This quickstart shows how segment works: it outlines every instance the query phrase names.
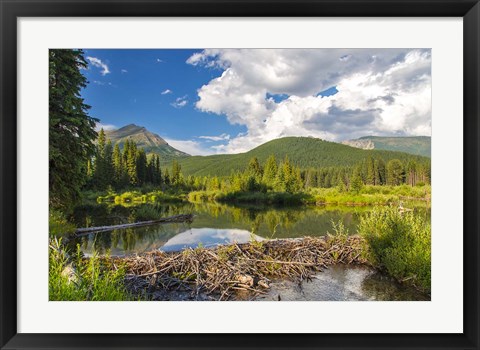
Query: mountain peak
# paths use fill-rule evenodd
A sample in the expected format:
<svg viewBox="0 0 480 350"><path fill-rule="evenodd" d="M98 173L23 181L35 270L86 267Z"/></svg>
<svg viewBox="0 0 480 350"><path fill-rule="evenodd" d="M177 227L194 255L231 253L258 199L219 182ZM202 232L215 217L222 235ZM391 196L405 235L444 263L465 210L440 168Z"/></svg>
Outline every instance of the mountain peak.
<svg viewBox="0 0 480 350"><path fill-rule="evenodd" d="M122 150L124 144L127 139L135 142L139 148L143 148L148 153L154 153L160 155L163 160L189 156L189 155L172 147L162 138L158 135L149 131L144 127L132 123L115 130L105 131L107 138L111 140L113 144L118 144Z"/></svg>

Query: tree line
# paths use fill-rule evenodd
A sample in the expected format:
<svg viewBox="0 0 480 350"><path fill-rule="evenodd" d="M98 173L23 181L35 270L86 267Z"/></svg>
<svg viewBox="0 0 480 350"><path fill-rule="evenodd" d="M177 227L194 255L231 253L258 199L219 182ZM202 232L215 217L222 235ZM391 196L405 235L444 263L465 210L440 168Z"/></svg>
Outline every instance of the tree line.
<svg viewBox="0 0 480 350"><path fill-rule="evenodd" d="M106 139L103 129L99 133L94 156L89 160L87 166L88 188L104 190L110 187L118 190L128 188L141 187L145 185L157 186L162 190L173 190L179 192L204 190L209 191L244 192L263 192L272 191L277 192L298 193L311 188L324 188L337 187L342 191L357 192L365 185L398 185L407 184L412 186L430 183L430 161L419 162L415 160L407 160L393 159L386 162L381 158L369 157L354 166L346 167L330 167L302 169L294 164L287 156L279 162L274 155L270 155L262 165L256 157L251 158L246 168L241 171L232 172L230 176L183 176L179 162L173 159L171 168L160 169L160 156L155 154L147 155L144 149L138 147L133 140L126 140L122 151L118 144L112 145L111 141Z"/></svg>

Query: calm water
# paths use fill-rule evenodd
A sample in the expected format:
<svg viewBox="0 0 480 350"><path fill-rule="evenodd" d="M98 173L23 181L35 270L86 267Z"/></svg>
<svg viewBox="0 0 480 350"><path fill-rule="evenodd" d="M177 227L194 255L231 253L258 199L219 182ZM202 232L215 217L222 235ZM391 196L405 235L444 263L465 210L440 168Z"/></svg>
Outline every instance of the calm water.
<svg viewBox="0 0 480 350"><path fill-rule="evenodd" d="M272 238L292 238L306 236L321 236L333 231L332 222L342 221L351 234L356 233L356 228L362 214L372 209L367 207L352 207L324 206L277 208L256 206L234 206L212 203L192 204L186 203L173 205L143 204L139 206L129 207L101 204L81 206L75 210L75 220L78 227L89 227L120 224L143 221L138 215L145 209L153 210L162 217L180 214L194 214L193 223L174 223L115 230L79 237L74 243L79 243L86 255L92 254L94 250L102 254L109 250L112 255L125 255L145 252L157 249L168 251L177 251L189 247L194 248L200 245L206 247L236 242L240 243L249 242L253 236L257 240Z"/></svg>
<svg viewBox="0 0 480 350"><path fill-rule="evenodd" d="M75 242L80 244L84 253L90 254L95 250L102 254L109 250L112 255L125 255L144 252L156 249L167 251L177 251L189 247L195 248L200 245L206 247L236 242L241 243L250 241L252 237L258 240L266 238L290 238L306 236L321 236L332 231L332 222L342 221L350 233L354 233L360 217L369 208L359 207L293 207L289 208L239 207L212 203L196 204L189 203L177 205L159 205L145 204L141 206L149 206L163 217L179 214L194 214L193 223L174 223L116 230L92 234L78 238ZM88 205L77 208L75 215L75 220L78 227L90 227L106 225L113 225L141 221L137 216L137 211L142 211L141 207L131 207L100 205Z"/></svg>

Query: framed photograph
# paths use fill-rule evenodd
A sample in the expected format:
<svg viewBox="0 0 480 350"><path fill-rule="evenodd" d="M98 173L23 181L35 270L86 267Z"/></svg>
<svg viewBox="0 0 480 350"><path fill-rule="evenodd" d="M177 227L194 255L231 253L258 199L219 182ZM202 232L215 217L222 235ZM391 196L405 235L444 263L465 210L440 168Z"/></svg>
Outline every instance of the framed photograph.
<svg viewBox="0 0 480 350"><path fill-rule="evenodd" d="M191 1L115 2L61 1L53 3L40 0L32 2L1 1L1 236L1 348L261 348L424 348L479 349L478 258L479 15L479 1L334 1L233 3L228 1Z"/></svg>

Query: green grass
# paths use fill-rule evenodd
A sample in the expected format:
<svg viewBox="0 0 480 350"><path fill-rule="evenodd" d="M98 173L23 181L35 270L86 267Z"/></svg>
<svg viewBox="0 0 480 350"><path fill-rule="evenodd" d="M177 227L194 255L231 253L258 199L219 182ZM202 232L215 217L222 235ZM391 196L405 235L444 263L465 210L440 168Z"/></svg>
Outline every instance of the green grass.
<svg viewBox="0 0 480 350"><path fill-rule="evenodd" d="M74 233L76 227L67 220L64 214L59 211L50 208L49 215L49 235L52 237L60 237L68 235Z"/></svg>
<svg viewBox="0 0 480 350"><path fill-rule="evenodd" d="M121 266L117 270L111 266L105 265L101 259L95 255L88 259L82 258L79 246L74 260L70 258L62 246L61 240L51 239L49 247L49 300L54 301L112 301L133 300L133 298L127 291L124 285L125 271Z"/></svg>
<svg viewBox="0 0 480 350"><path fill-rule="evenodd" d="M416 286L425 291L430 292L431 284L431 223L424 218L411 212L400 213L396 207L377 207L362 217L357 231L367 241L367 255L372 263L383 268L392 276L402 282L407 282Z"/></svg>
<svg viewBox="0 0 480 350"><path fill-rule="evenodd" d="M363 186L359 193L354 193L345 191L341 191L337 188L318 188L310 189L309 192L315 200L317 204L357 205L386 205L403 201L412 201L412 198L418 198L418 202L430 197L431 189L429 185L418 187L414 187L406 185L396 186L368 186ZM404 197L408 197L410 199L404 199Z"/></svg>

